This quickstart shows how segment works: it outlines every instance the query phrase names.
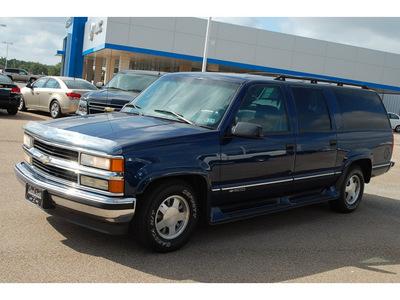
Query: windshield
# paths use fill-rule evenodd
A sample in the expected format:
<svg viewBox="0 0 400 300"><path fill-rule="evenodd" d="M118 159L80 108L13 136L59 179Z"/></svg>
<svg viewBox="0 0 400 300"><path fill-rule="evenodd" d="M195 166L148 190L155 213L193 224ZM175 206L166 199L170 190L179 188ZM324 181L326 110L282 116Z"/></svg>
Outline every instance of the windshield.
<svg viewBox="0 0 400 300"><path fill-rule="evenodd" d="M93 90L97 90L97 88L95 86L88 82L83 80L71 79L65 79L63 80L66 85L68 89L84 89Z"/></svg>
<svg viewBox="0 0 400 300"><path fill-rule="evenodd" d="M134 74L124 73L122 74L118 74L111 78L111 80L106 84L105 88L110 89L116 89L120 90L129 91L141 92L149 86L158 79L158 76L145 75L141 74Z"/></svg>
<svg viewBox="0 0 400 300"><path fill-rule="evenodd" d="M225 112L239 87L239 84L230 82L185 76L164 76L136 98L133 102L135 105L127 105L123 111L137 113L139 109L141 114L158 117L172 119L190 124L209 127L214 129L217 128Z"/></svg>

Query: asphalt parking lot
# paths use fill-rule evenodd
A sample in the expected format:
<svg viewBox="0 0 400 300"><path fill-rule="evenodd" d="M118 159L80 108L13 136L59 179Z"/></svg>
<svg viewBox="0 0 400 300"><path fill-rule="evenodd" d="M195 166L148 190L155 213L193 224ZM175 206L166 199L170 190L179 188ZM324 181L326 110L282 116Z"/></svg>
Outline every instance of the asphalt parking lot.
<svg viewBox="0 0 400 300"><path fill-rule="evenodd" d="M29 121L41 121L50 119L49 114L30 111L11 116L4 110L0 110L0 156L2 160L0 175L0 283L155 283L179 282L222 283L320 283L400 283L400 196L399 189L400 167L400 134L395 134L394 160L397 164L389 173L373 179L366 187L362 204L355 213L346 215L333 212L325 203L233 223L212 227L204 225L197 232L191 241L181 250L166 254L153 254L144 249L132 238L125 236L111 236L89 230L50 216L24 199L24 189L14 176L13 165L22 159L22 126Z"/></svg>

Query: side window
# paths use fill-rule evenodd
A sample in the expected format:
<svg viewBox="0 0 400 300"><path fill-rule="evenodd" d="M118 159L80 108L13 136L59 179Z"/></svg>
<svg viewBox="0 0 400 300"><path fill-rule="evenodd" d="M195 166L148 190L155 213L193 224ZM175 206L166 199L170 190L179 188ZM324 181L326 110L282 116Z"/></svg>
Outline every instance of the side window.
<svg viewBox="0 0 400 300"><path fill-rule="evenodd" d="M44 86L48 79L46 78L42 78L44 79L41 79L35 82L33 85L34 88L40 88L44 87Z"/></svg>
<svg viewBox="0 0 400 300"><path fill-rule="evenodd" d="M248 122L260 125L262 126L264 132L284 132L289 130L285 103L279 86L263 85L254 85L249 88L237 113L236 118L236 122Z"/></svg>
<svg viewBox="0 0 400 300"><path fill-rule="evenodd" d="M390 113L388 114L390 119L398 119L400 118L396 115Z"/></svg>
<svg viewBox="0 0 400 300"><path fill-rule="evenodd" d="M21 75L28 75L28 73L26 71L22 70L20 70L19 73Z"/></svg>
<svg viewBox="0 0 400 300"><path fill-rule="evenodd" d="M375 130L388 129L389 123L384 106L377 93L368 90L332 87L332 89L335 95L338 104L342 114L343 125L345 130Z"/></svg>
<svg viewBox="0 0 400 300"><path fill-rule="evenodd" d="M51 78L47 81L47 82L45 86L45 88L59 89L57 88L59 88L59 84L55 79Z"/></svg>
<svg viewBox="0 0 400 300"><path fill-rule="evenodd" d="M303 132L330 131L332 127L331 128L331 123L330 116L326 102L321 89L308 88L292 87L292 93L296 108L298 122L300 131Z"/></svg>

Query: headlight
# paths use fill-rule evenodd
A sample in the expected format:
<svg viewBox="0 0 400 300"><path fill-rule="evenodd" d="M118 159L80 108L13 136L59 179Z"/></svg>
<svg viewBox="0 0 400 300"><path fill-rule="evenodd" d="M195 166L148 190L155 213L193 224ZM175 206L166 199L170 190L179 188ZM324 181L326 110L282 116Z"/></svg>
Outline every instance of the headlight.
<svg viewBox="0 0 400 300"><path fill-rule="evenodd" d="M92 155L91 155L83 153L81 155L81 164L83 165L92 167L100 169L107 170L115 172L123 172L124 170L124 160L121 158L110 158Z"/></svg>
<svg viewBox="0 0 400 300"><path fill-rule="evenodd" d="M23 144L29 149L33 147L33 138L25 133L24 135Z"/></svg>
<svg viewBox="0 0 400 300"><path fill-rule="evenodd" d="M87 103L86 98L81 98L81 100L79 102L78 111L77 109L76 114L81 115L86 115L88 110L87 107Z"/></svg>

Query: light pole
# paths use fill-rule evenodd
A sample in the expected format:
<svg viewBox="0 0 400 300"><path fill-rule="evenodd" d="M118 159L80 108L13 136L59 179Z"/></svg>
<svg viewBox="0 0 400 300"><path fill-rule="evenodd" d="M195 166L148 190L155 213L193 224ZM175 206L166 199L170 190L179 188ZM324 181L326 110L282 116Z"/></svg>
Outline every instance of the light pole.
<svg viewBox="0 0 400 300"><path fill-rule="evenodd" d="M2 43L7 44L6 54L5 61L5 69L7 69L7 63L8 53L8 49L9 45L13 45L13 43L11 42L4 42Z"/></svg>

